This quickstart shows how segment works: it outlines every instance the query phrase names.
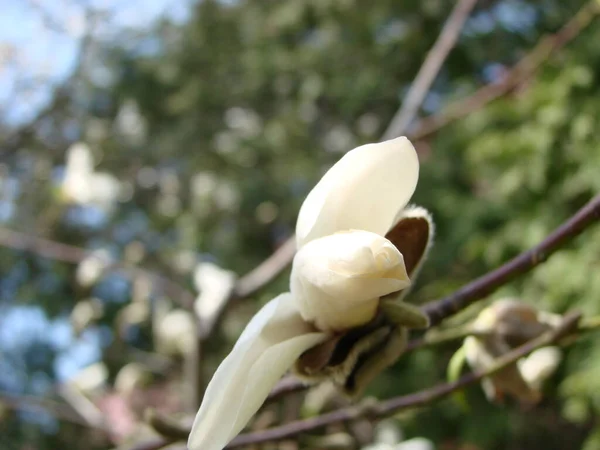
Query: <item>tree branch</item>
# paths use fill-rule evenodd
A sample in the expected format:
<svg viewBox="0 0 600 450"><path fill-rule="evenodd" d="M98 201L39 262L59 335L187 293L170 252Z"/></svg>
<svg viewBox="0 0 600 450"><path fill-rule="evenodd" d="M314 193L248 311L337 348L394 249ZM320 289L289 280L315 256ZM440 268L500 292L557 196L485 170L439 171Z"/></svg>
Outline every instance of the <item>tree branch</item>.
<svg viewBox="0 0 600 450"><path fill-rule="evenodd" d="M502 81L490 83L485 85L472 94L468 96L450 104L439 113L434 114L421 120L410 137L415 140L422 139L431 135L447 125L468 115L473 112L482 108L492 101L507 94L513 89L528 80L542 64L547 61L551 54L563 48L583 31L600 12L600 1L592 0L585 5L556 33L541 39L537 45L511 69L505 74Z"/></svg>
<svg viewBox="0 0 600 450"><path fill-rule="evenodd" d="M97 422L91 422L82 417L69 406L69 405L49 399L35 396L23 395L15 395L5 392L0 392L0 406L4 406L14 410L44 411L50 414L57 419L72 423L86 427L99 429L106 432L108 428Z"/></svg>
<svg viewBox="0 0 600 450"><path fill-rule="evenodd" d="M466 21L478 0L460 0L456 4L435 43L429 52L400 108L392 119L381 140L388 140L404 134L415 117L449 53L456 43Z"/></svg>
<svg viewBox="0 0 600 450"><path fill-rule="evenodd" d="M287 240L270 256L255 268L237 280L232 296L235 298L244 298L253 294L275 278L280 273L284 270L291 261L296 251L295 239L293 236Z"/></svg>
<svg viewBox="0 0 600 450"><path fill-rule="evenodd" d="M87 258L93 258L97 257L94 253L83 248L61 243L15 231L4 228L0 228L0 246L33 253L42 257L63 262L77 264ZM107 272L113 270L136 276L140 275L149 277L154 281L157 288L162 291L176 302L188 309L192 309L195 295L191 292L165 277L157 273L148 271L144 269L129 266L123 262L116 262L109 265L106 269Z"/></svg>
<svg viewBox="0 0 600 450"><path fill-rule="evenodd" d="M498 268L469 283L457 291L437 301L426 304L421 310L429 316L431 325L434 326L445 319L488 295L499 287L507 283L518 276L527 272L546 260L551 254L583 232L588 227L596 222L600 217L600 194L598 194L574 215L543 240L540 244L514 258Z"/></svg>
<svg viewBox="0 0 600 450"><path fill-rule="evenodd" d="M419 392L394 398L373 404L364 404L340 409L317 417L293 422L277 427L261 431L239 435L226 448L232 448L284 439L303 433L316 430L335 423L351 421L361 417L368 417L374 419L385 417L396 413L401 410L425 405L444 397L458 390L473 384L485 377L491 375L508 366L535 350L556 342L573 331L576 327L580 317L580 313L573 313L566 316L558 327L500 357L491 368L483 372L476 372L465 375L455 382L441 384Z"/></svg>
<svg viewBox="0 0 600 450"><path fill-rule="evenodd" d="M539 245L521 254L494 270L469 283L457 291L437 301L426 304L422 309L428 316L432 327L438 324L446 318L465 308L471 304L484 298L495 290L518 276L527 272L543 262L553 253L576 237L600 218L600 193L590 201L573 216L542 241ZM445 333L440 332L438 336L434 334L423 338L410 341L406 351L411 351L421 347L464 337L470 334L468 330L449 330ZM280 381L270 393L268 400L273 400L287 394L300 391L307 388L306 384L293 377L287 377ZM595 328L593 320L589 328Z"/></svg>

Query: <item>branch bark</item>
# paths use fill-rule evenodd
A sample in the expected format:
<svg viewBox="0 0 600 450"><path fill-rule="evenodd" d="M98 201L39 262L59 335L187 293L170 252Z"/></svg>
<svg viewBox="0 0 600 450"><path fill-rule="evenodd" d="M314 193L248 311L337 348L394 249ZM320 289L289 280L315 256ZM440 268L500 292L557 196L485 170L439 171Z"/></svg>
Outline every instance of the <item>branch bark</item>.
<svg viewBox="0 0 600 450"><path fill-rule="evenodd" d="M0 392L0 406L4 406L10 409L18 410L41 411L45 411L57 419L83 426L83 427L99 429L103 431L108 431L105 425L95 421L90 421L83 417L75 411L67 404L46 398L27 395L15 395L4 392Z"/></svg>
<svg viewBox="0 0 600 450"><path fill-rule="evenodd" d="M577 326L580 317L580 313L571 313L566 316L557 328L500 357L490 369L483 372L474 372L466 375L454 382L441 384L419 392L394 398L373 404L364 404L340 409L317 417L293 422L277 427L261 431L239 435L225 448L237 448L242 446L281 440L319 429L335 423L351 421L361 417L367 417L374 419L386 417L405 409L421 406L430 403L477 382L483 378L499 371L539 348L555 343L572 332Z"/></svg>
<svg viewBox="0 0 600 450"><path fill-rule="evenodd" d="M89 257L96 257L92 252L83 248L57 242L0 227L0 246L33 253L42 257L58 261L75 264L79 263ZM123 262L113 262L105 271L116 271L135 276L147 276L154 281L155 287L186 308L191 310L195 298L194 294L178 284L159 274L140 268L130 266Z"/></svg>
<svg viewBox="0 0 600 450"><path fill-rule="evenodd" d="M478 0L460 0L454 7L434 45L429 52L400 108L392 119L381 139L386 140L403 135L415 117L449 53L455 45L467 19Z"/></svg>
<svg viewBox="0 0 600 450"><path fill-rule="evenodd" d="M514 258L498 268L469 283L457 291L439 300L425 305L422 309L430 319L431 326L435 326L445 319L488 295L499 287L507 283L518 276L524 274L548 259L550 255L572 240L600 218L600 194L598 194L574 215L543 240L540 244Z"/></svg>
<svg viewBox="0 0 600 450"><path fill-rule="evenodd" d="M472 94L468 96L450 104L439 113L434 114L421 120L414 131L409 135L412 139L419 140L430 136L444 127L484 107L492 101L505 95L528 80L542 64L546 62L551 55L564 47L580 34L600 12L600 1L592 0L586 4L567 22L563 25L559 31L540 40L538 44L504 75L503 80L485 85Z"/></svg>

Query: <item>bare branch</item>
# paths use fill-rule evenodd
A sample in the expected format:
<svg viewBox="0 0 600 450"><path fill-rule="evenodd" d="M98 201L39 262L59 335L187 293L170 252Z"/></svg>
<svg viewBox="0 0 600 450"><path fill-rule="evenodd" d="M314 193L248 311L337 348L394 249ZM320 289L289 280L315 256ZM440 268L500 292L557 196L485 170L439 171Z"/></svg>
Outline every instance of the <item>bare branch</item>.
<svg viewBox="0 0 600 450"><path fill-rule="evenodd" d="M429 316L432 327L445 319L488 295L499 287L507 283L518 276L527 272L542 263L553 253L580 234L588 227L597 222L600 217L600 194L598 194L574 215L559 227L538 245L514 258L498 268L469 283L457 291L439 300L425 305L422 309Z"/></svg>
<svg viewBox="0 0 600 450"><path fill-rule="evenodd" d="M237 298L242 298L247 297L259 290L265 285L271 281L290 263L296 251L295 238L292 236L281 245L275 252L259 265L251 271L239 279L236 283L233 294Z"/></svg>
<svg viewBox="0 0 600 450"><path fill-rule="evenodd" d="M494 290L507 283L517 276L532 269L546 260L551 254L583 232L588 227L595 223L600 216L600 193L537 246L519 255L495 270L486 274L446 297L428 304L423 307L424 312L430 317L431 326L435 326L443 320L476 301L484 298ZM441 332L410 341L406 351L411 351L424 346L433 345L455 339L460 339L472 333L467 329L460 329ZM269 395L269 400L273 400L287 394L300 391L307 388L306 384L293 377L289 377L280 381ZM591 321L589 327L594 328L595 321Z"/></svg>
<svg viewBox="0 0 600 450"><path fill-rule="evenodd" d="M596 0L592 0L584 6L556 33L541 39L537 45L511 69L505 74L502 81L487 84L468 96L450 104L439 113L434 114L421 120L410 137L415 140L422 139L433 134L447 125L464 117L473 112L482 108L492 101L505 95L529 79L542 64L546 62L551 55L565 46L580 34L600 12L600 3Z"/></svg>
<svg viewBox="0 0 600 450"><path fill-rule="evenodd" d="M580 313L573 313L566 316L560 326L500 357L491 368L483 372L477 372L466 375L454 382L441 384L416 393L397 397L381 402L373 404L366 403L341 409L313 418L297 421L262 431L239 435L226 448L232 448L284 439L304 433L322 428L335 423L351 421L361 417L367 417L374 419L385 417L396 413L401 410L425 405L444 397L458 390L473 384L485 377L491 375L508 366L535 350L558 341L576 328L580 317Z"/></svg>
<svg viewBox="0 0 600 450"><path fill-rule="evenodd" d="M477 1L478 0L460 0L456 4L435 43L429 52L399 110L392 119L381 140L387 140L404 134L415 117L449 53L456 43L463 27Z"/></svg>
<svg viewBox="0 0 600 450"><path fill-rule="evenodd" d="M68 263L78 263L87 258L93 258L97 257L94 253L83 248L61 243L15 231L4 228L0 228L0 246L33 253L43 257ZM194 294L178 284L159 274L145 270L140 268L132 267L123 262L115 262L109 266L106 270L118 271L133 276L148 276L155 282L156 288L162 291L176 302L189 309L192 307L195 298Z"/></svg>
<svg viewBox="0 0 600 450"><path fill-rule="evenodd" d="M0 392L0 406L4 406L16 410L44 411L61 420L90 428L94 428L107 431L106 427L99 423L94 422L90 422L84 419L67 404L41 397L25 395L15 395L5 392Z"/></svg>

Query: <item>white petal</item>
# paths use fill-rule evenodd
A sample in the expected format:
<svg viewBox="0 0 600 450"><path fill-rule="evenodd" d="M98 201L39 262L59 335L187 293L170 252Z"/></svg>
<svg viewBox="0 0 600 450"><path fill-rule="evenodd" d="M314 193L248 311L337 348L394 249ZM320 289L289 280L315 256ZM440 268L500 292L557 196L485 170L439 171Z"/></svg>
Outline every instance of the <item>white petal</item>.
<svg viewBox="0 0 600 450"><path fill-rule="evenodd" d="M367 323L375 316L380 297L405 288L411 284L406 272L402 255L388 240L374 233L354 230L347 232L341 232L312 241L299 250L294 259L290 283L292 294L304 319L315 324L318 329L339 331Z"/></svg>
<svg viewBox="0 0 600 450"><path fill-rule="evenodd" d="M194 274L194 282L199 294L194 304L194 308L198 317L204 325L201 337L209 330L210 330L231 293L236 277L234 273L223 269L212 263L204 262L197 265Z"/></svg>
<svg viewBox="0 0 600 450"><path fill-rule="evenodd" d="M402 137L376 144L370 144L359 147L349 152L330 169L308 195L299 212L296 230L296 236L298 248L310 241L342 230L357 229L369 231L383 235L389 230L397 213L407 204L415 189L418 180L419 164L415 149L407 138Z"/></svg>
<svg viewBox="0 0 600 450"><path fill-rule="evenodd" d="M188 441L188 450L220 450L243 429L252 416L260 407L277 381L303 352L329 338L326 333L314 332L308 324L303 321L296 309L291 295L287 293L279 296L263 307L251 320L230 353L218 368L207 388L202 404L194 422Z"/></svg>
<svg viewBox="0 0 600 450"><path fill-rule="evenodd" d="M518 361L518 366L522 376L533 389L540 390L545 380L549 378L556 370L562 359L562 354L560 348L552 346L550 347L544 347L532 352L529 356Z"/></svg>

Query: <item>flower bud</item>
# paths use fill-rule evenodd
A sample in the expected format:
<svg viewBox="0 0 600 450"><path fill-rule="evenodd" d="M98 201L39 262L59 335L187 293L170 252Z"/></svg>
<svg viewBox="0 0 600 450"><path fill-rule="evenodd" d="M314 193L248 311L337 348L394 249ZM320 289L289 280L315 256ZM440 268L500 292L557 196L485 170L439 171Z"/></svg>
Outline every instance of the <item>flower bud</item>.
<svg viewBox="0 0 600 450"><path fill-rule="evenodd" d="M368 322L375 316L380 297L403 289L410 285L402 255L390 241L379 235L365 231L350 230L338 233L311 241L299 250L294 260L291 278L291 290L303 319L314 324L317 328L326 331L337 331L359 326Z"/></svg>

